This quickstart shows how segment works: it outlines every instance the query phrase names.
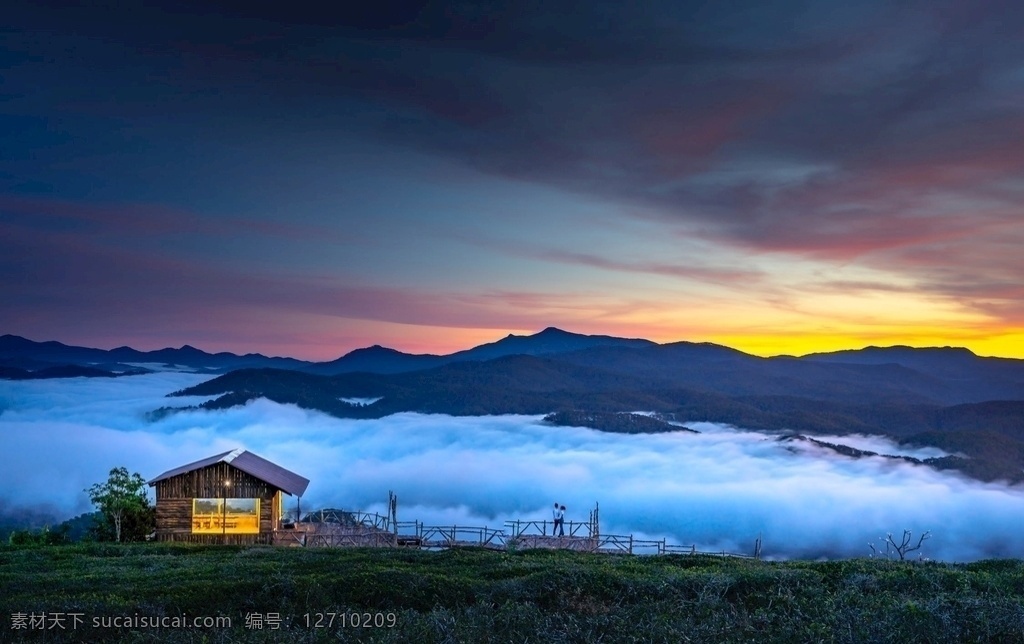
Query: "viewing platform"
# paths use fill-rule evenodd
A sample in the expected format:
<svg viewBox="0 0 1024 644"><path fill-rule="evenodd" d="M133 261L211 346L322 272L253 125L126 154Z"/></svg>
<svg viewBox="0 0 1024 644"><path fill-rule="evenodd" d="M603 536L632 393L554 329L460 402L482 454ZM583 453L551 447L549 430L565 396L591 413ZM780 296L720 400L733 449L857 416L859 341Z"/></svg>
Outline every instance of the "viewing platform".
<svg viewBox="0 0 1024 644"><path fill-rule="evenodd" d="M467 547L504 551L535 549L565 550L614 554L669 555L704 555L749 558L760 558L760 538L755 543L752 555L715 551L698 550L696 544L686 545L670 543L665 540L636 539L633 535L601 534L599 527L599 510L596 506L587 522L565 521L563 534L556 535L554 522L549 520L506 520L503 529L477 526L443 525L427 525L418 521L396 521L396 512L389 516L366 512L327 509L307 514L301 521L286 524L274 533L274 545L297 547L368 547L413 548L433 551Z"/></svg>

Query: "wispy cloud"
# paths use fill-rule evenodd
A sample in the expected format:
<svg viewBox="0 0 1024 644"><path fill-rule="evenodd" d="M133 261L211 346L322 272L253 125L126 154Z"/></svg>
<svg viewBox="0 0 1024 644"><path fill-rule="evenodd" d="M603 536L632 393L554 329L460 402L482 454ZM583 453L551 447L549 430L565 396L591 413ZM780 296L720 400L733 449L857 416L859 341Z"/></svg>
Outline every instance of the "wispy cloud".
<svg viewBox="0 0 1024 644"><path fill-rule="evenodd" d="M686 281L703 282L733 286L752 285L766 276L762 271L750 268L736 268L706 265L694 262L646 261L632 261L609 255L576 251L539 244L530 244L484 238L478 235L458 235L467 242L514 255L565 264L597 268L613 272L650 274L680 279Z"/></svg>
<svg viewBox="0 0 1024 644"><path fill-rule="evenodd" d="M5 228L27 231L38 231L48 234L87 236L108 241L116 239L126 246L150 238L162 239L185 231L223 241L244 236L260 236L297 242L353 242L352 231L339 231L298 221L286 222L234 215L212 216L152 203L108 203L92 204L73 200L0 194L0 220Z"/></svg>

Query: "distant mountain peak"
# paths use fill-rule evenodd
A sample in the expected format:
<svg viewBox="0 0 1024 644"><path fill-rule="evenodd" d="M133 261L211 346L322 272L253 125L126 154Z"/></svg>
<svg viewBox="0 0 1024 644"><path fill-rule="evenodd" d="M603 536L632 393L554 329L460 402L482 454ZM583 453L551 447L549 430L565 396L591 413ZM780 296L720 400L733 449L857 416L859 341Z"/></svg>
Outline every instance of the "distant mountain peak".
<svg viewBox="0 0 1024 644"><path fill-rule="evenodd" d="M963 353L973 353L971 350L965 347L952 346L948 345L942 346L915 347L908 345L893 345L887 346L869 345L862 350L883 351L909 350L912 351L949 351ZM856 351L854 350L846 350L849 351Z"/></svg>
<svg viewBox="0 0 1024 644"><path fill-rule="evenodd" d="M365 349L358 349L355 351L363 351L384 352L393 353L398 351L395 349L378 344L375 344Z"/></svg>
<svg viewBox="0 0 1024 644"><path fill-rule="evenodd" d="M378 344L371 345L373 346L354 349L340 358L341 359L349 357L386 356L390 356L399 354L404 355L401 351Z"/></svg>
<svg viewBox="0 0 1024 644"><path fill-rule="evenodd" d="M518 355L537 356L565 353L602 346L647 347L656 345L649 340L620 338L610 336L576 334L550 325L535 334L521 335L511 333L496 341L446 355L420 354L410 354L378 345L354 350L333 361L311 368L311 372L332 375L341 373L361 371L379 373L395 373L432 368L455 362L477 362Z"/></svg>
<svg viewBox="0 0 1024 644"><path fill-rule="evenodd" d="M531 334L525 334L521 335L513 333L508 334L502 339L518 339L541 338L555 336L589 337L583 334L579 334L568 331L553 326L549 326L539 331Z"/></svg>
<svg viewBox="0 0 1024 644"><path fill-rule="evenodd" d="M549 326L544 329L536 334L537 336L552 335L567 335L572 336L581 335L575 333L569 332L553 326Z"/></svg>
<svg viewBox="0 0 1024 644"><path fill-rule="evenodd" d="M906 354L922 356L927 355L971 356L978 357L973 351L966 347L948 346L915 347L907 345L896 345L884 346L870 345L860 349L850 349L827 352L818 352L805 355L804 358L831 356L880 355L889 355Z"/></svg>
<svg viewBox="0 0 1024 644"><path fill-rule="evenodd" d="M503 338L504 340L513 339L547 338L553 336L566 336L587 337L580 334L573 333L553 326L549 326L535 333L521 335L513 333L508 334Z"/></svg>

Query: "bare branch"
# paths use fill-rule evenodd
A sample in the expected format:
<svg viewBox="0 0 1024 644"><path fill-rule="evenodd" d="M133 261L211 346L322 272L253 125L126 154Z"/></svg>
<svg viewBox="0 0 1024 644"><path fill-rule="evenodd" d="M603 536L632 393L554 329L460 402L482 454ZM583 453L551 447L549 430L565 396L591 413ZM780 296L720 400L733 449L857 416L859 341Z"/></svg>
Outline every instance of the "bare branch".
<svg viewBox="0 0 1024 644"><path fill-rule="evenodd" d="M887 536L887 552L890 544L899 556L900 560L904 560L907 553L920 549L924 541L930 537L930 531L924 532L920 537L916 545L912 547L910 545L912 541L912 532L909 530L904 530L901 541L898 545L890 532Z"/></svg>

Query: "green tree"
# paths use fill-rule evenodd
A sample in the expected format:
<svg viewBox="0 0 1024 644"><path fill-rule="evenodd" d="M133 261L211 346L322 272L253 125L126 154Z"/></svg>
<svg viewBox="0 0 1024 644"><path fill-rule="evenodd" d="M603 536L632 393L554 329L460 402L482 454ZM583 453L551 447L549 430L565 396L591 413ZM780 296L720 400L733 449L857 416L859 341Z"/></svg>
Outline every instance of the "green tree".
<svg viewBox="0 0 1024 644"><path fill-rule="evenodd" d="M30 530L18 530L11 533L8 538L9 545L55 545L67 543L71 540L68 538L69 528L65 523L54 530L50 530L49 526L45 526L37 532Z"/></svg>
<svg viewBox="0 0 1024 644"><path fill-rule="evenodd" d="M119 467L111 469L107 482L95 484L85 490L101 516L95 530L98 540L131 541L144 539L155 527L155 512L150 503L145 480L137 473L130 474L126 468Z"/></svg>

